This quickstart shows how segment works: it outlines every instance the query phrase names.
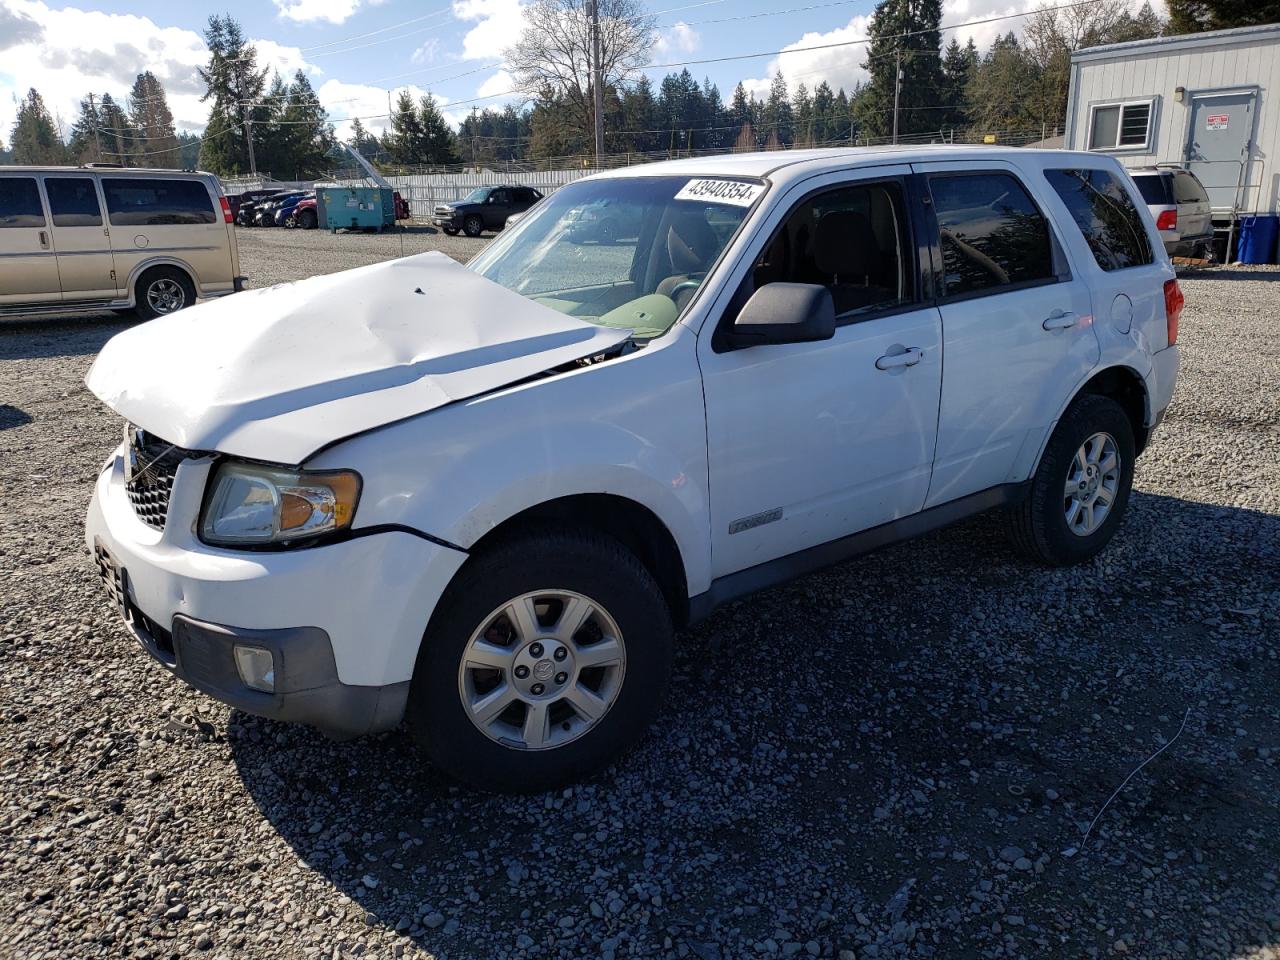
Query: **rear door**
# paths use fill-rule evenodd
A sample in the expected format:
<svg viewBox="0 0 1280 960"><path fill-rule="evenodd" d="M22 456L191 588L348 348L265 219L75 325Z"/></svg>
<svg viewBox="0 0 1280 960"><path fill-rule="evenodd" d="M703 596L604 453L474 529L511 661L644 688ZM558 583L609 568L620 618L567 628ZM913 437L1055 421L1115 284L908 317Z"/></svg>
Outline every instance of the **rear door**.
<svg viewBox="0 0 1280 960"><path fill-rule="evenodd" d="M32 175L12 175L0 173L0 305L55 302L62 299L56 252L36 177Z"/></svg>
<svg viewBox="0 0 1280 960"><path fill-rule="evenodd" d="M927 177L931 198L935 263L942 265L938 282L943 334L944 370L936 454L926 508L1006 483L1022 481L1030 474L1043 439L1063 405L1097 362L1101 351L1093 329L1092 305L1087 284L1074 273L1056 229L1043 212L1043 181L1038 185L1006 161L914 164Z"/></svg>
<svg viewBox="0 0 1280 960"><path fill-rule="evenodd" d="M507 218L512 211L512 202L511 191L505 188L492 190L487 199L484 209L484 222L486 227L490 229L499 230L503 228Z"/></svg>
<svg viewBox="0 0 1280 960"><path fill-rule="evenodd" d="M117 292L109 229L105 223L97 185L93 176L45 174L42 179L52 224L52 233L58 256L62 298L67 301L102 299L115 299Z"/></svg>
<svg viewBox="0 0 1280 960"><path fill-rule="evenodd" d="M232 282L232 267L227 233L214 199L203 181L193 178L140 177L103 175L101 181L107 209L118 281L126 286L134 269L150 260L176 260L189 266L199 291L203 285Z"/></svg>

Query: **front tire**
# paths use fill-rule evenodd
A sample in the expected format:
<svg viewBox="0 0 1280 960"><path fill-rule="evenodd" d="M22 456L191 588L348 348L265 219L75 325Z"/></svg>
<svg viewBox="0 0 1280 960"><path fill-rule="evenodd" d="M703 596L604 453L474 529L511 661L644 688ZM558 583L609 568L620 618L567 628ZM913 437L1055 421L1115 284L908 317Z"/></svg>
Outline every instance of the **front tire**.
<svg viewBox="0 0 1280 960"><path fill-rule="evenodd" d="M538 528L471 558L441 601L425 633L414 672L407 715L410 730L433 760L450 775L484 789L508 792L539 792L591 775L640 738L661 702L671 668L673 635L670 613L656 582L639 560L614 539L585 531Z"/></svg>
<svg viewBox="0 0 1280 960"><path fill-rule="evenodd" d="M195 303L196 293L190 277L183 271L170 267L160 267L148 271L140 277L135 287L135 298L136 310L141 319L148 320L176 312Z"/></svg>
<svg viewBox="0 0 1280 960"><path fill-rule="evenodd" d="M1137 451L1131 422L1119 404L1106 396L1084 395L1076 399L1061 418L1049 442L1026 497L1008 511L1008 530L1013 544L1028 557L1052 567L1083 563L1098 554L1114 535L1124 516L1131 490Z"/></svg>

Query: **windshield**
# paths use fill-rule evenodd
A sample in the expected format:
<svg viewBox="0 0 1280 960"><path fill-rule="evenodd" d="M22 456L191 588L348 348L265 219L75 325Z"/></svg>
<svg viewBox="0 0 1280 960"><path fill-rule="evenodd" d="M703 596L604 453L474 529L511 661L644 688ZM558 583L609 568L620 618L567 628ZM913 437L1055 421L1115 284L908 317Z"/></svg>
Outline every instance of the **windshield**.
<svg viewBox="0 0 1280 960"><path fill-rule="evenodd" d="M587 179L567 185L540 202L522 221L514 233L496 241L471 264L471 268L488 279L544 305L595 324L633 329L637 338L653 338L667 331L679 317L765 187L760 181L667 177Z"/></svg>
<svg viewBox="0 0 1280 960"><path fill-rule="evenodd" d="M481 203L485 202L491 189L490 187L479 187L474 190L464 198L461 202L466 203Z"/></svg>

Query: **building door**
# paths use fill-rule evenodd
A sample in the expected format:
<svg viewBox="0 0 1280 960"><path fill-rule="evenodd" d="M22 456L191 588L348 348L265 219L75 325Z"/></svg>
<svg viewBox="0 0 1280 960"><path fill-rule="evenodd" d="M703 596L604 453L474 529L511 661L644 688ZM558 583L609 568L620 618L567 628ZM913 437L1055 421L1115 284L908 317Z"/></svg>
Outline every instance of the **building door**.
<svg viewBox="0 0 1280 960"><path fill-rule="evenodd" d="M1249 148L1253 129L1257 95L1255 90L1238 90L1219 93L1197 94L1192 96L1191 123L1187 145L1187 166L1200 180L1207 190L1215 216L1224 216L1235 210L1253 212L1245 206L1248 199L1244 188L1249 182Z"/></svg>

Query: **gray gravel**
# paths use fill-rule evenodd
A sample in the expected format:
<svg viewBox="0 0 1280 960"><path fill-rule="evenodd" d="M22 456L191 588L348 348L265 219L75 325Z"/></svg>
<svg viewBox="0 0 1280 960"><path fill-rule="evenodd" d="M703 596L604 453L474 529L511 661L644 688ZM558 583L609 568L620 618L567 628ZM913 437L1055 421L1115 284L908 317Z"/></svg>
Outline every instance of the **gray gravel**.
<svg viewBox="0 0 1280 960"><path fill-rule="evenodd" d="M101 596L79 539L92 479L120 427L80 383L95 350L122 325L114 317L0 324L0 798L0 957L42 958L599 957L1097 957L1280 958L1280 710L1276 640L1280 640L1280 271L1219 271L1185 278L1184 372L1172 413L1141 465L1129 515L1113 546L1087 567L1052 572L1017 561L987 517L731 605L683 638L671 694L651 737L601 777L563 792L524 798L483 796L454 786L428 765L402 733L337 745L313 732L240 715L187 689L142 655ZM243 264L260 284L396 255L400 238L242 232ZM1185 731L1112 802L1082 847L1082 832L1131 770L1175 735L1189 709ZM405 236L407 250L441 246L463 258L480 244L421 233Z"/></svg>

